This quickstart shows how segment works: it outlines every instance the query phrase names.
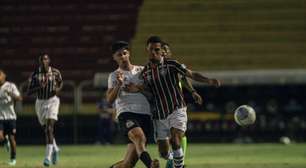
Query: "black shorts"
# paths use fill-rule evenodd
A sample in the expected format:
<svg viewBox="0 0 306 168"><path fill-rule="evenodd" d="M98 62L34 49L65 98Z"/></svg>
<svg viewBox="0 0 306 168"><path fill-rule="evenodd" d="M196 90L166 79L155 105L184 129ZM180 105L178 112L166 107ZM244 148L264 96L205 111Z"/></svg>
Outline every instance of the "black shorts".
<svg viewBox="0 0 306 168"><path fill-rule="evenodd" d="M127 143L132 143L132 142L128 137L128 132L132 129L138 127L142 128L147 140L147 142L151 141L153 136L153 127L152 120L150 115L140 114L138 114L130 112L122 112L118 117L119 124L121 132L124 134Z"/></svg>
<svg viewBox="0 0 306 168"><path fill-rule="evenodd" d="M16 120L0 120L0 130L4 131L4 134L10 134L8 135L16 134Z"/></svg>

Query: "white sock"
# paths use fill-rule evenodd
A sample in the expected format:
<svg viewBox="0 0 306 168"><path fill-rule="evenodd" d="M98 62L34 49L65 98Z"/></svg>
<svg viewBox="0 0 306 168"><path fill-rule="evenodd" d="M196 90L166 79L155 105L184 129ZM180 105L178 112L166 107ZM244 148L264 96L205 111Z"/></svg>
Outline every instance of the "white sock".
<svg viewBox="0 0 306 168"><path fill-rule="evenodd" d="M59 147L57 146L55 138L53 140L53 146L55 151L59 151Z"/></svg>
<svg viewBox="0 0 306 168"><path fill-rule="evenodd" d="M180 148L178 149L173 151L173 155L174 165L175 168L182 168L184 164L184 156L182 148Z"/></svg>
<svg viewBox="0 0 306 168"><path fill-rule="evenodd" d="M53 144L47 144L46 149L46 154L45 158L49 160L50 162L51 158L51 157L53 149Z"/></svg>
<svg viewBox="0 0 306 168"><path fill-rule="evenodd" d="M173 152L171 151L169 151L168 156L168 160L173 160Z"/></svg>

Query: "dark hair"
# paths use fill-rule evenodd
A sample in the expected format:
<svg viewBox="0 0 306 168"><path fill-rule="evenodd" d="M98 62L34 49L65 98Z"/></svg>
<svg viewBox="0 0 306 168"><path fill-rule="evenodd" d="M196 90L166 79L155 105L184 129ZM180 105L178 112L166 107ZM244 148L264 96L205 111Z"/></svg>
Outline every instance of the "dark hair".
<svg viewBox="0 0 306 168"><path fill-rule="evenodd" d="M117 41L113 43L111 47L112 54L113 54L119 50L124 49L129 49L129 43L125 41Z"/></svg>
<svg viewBox="0 0 306 168"><path fill-rule="evenodd" d="M150 43L163 43L160 37L158 36L150 36L147 41L147 45Z"/></svg>

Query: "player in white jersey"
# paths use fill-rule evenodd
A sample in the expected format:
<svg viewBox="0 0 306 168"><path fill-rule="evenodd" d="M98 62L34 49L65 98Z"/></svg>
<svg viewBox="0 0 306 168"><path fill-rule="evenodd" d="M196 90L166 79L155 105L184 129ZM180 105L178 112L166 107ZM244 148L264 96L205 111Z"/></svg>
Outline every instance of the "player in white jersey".
<svg viewBox="0 0 306 168"><path fill-rule="evenodd" d="M4 143L8 151L10 150L10 158L9 165L14 166L16 163L16 142L15 138L16 134L16 118L17 120L16 114L14 108L14 101L19 101L23 100L15 84L10 82L6 81L6 75L4 71L0 69L0 142Z"/></svg>
<svg viewBox="0 0 306 168"><path fill-rule="evenodd" d="M142 93L138 92L138 89L130 87L131 84L136 85L140 85L144 82L138 77L144 67L140 66L132 65L129 60L130 54L128 43L123 41L117 41L112 45L112 49L113 57L119 66L118 69L113 72L109 75L108 84L108 88L106 97L108 102L112 104L114 103L118 118L121 129L127 138L128 143L127 150L124 160L112 166L114 168L131 168L135 166L135 165L139 158L144 164L148 168L155 168L160 166L157 160L152 161L151 157L147 151L146 146L147 142L147 138L152 131L152 122L151 118L150 105L146 98Z"/></svg>

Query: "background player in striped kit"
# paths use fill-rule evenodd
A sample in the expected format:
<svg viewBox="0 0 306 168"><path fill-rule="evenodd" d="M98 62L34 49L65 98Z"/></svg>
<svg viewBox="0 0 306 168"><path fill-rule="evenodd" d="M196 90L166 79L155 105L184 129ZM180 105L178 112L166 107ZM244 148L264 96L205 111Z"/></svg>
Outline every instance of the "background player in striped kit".
<svg viewBox="0 0 306 168"><path fill-rule="evenodd" d="M197 104L202 105L203 101L202 97L199 95L192 85L190 80L185 77L187 76L181 76L180 78L179 85L181 89L182 92L183 88L183 87L189 92L190 92L194 100ZM159 151L160 155L167 160L166 168L172 168L173 166L173 155L172 151L171 153L168 157L168 152L170 148L170 145L168 140L160 140L159 144L158 142ZM162 56L166 58L172 58L172 54L169 43L163 42L162 43ZM187 138L185 134L184 137L182 138L181 145L183 150L184 156L184 160L186 156L187 144Z"/></svg>
<svg viewBox="0 0 306 168"><path fill-rule="evenodd" d="M37 97L35 105L35 109L40 123L45 129L46 143L46 151L45 158L43 162L44 166L49 166L51 163L56 164L58 159L59 148L58 147L54 135L54 128L55 124L58 119L58 114L60 102L59 98L57 96L63 87L63 83L60 71L55 68L50 66L50 57L46 54L44 54L39 57L39 67L34 71L29 80L28 94L36 93Z"/></svg>
<svg viewBox="0 0 306 168"><path fill-rule="evenodd" d="M19 101L23 100L15 84L11 82L6 81L6 75L4 71L0 69L0 142L4 143L8 151L10 151L10 158L9 165L14 166L16 163L16 139L15 141L16 133L16 118L17 120L16 114L14 108L14 101Z"/></svg>
<svg viewBox="0 0 306 168"><path fill-rule="evenodd" d="M155 118L154 123L156 134L156 140L164 140L170 138L170 140L173 152L174 168L182 168L184 164L184 156L183 151L181 147L181 142L187 127L187 122L186 105L179 84L179 75L188 77L194 80L216 86L220 86L220 82L218 80L205 77L199 73L191 71L183 64L181 64L175 60L171 59L164 58L162 55L162 40L156 36L151 36L147 41L147 51L149 55L149 63L145 67L142 74L146 85L150 88L154 96L155 104L157 108L153 118ZM169 156L171 152L167 151L167 156Z"/></svg>

